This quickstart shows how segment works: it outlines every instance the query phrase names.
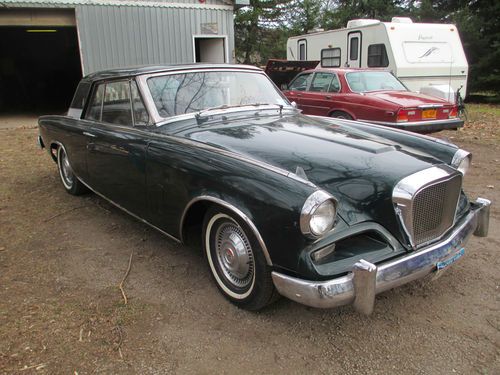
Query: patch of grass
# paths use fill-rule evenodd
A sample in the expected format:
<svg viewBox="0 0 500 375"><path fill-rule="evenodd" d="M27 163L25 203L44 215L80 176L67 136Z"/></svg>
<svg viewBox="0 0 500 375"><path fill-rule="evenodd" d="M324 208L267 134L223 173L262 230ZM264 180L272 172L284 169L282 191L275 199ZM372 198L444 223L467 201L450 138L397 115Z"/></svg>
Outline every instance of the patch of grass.
<svg viewBox="0 0 500 375"><path fill-rule="evenodd" d="M497 116L500 116L500 105L477 104L466 104L467 112L468 110L469 115L480 114L485 114Z"/></svg>

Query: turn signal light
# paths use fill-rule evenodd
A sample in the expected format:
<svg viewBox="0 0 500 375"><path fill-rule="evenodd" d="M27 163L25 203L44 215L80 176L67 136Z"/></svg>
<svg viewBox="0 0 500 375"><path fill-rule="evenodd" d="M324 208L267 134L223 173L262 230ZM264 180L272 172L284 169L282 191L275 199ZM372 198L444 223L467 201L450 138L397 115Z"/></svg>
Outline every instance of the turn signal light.
<svg viewBox="0 0 500 375"><path fill-rule="evenodd" d="M457 106L455 106L450 109L448 117L451 118L456 118L458 115L458 110Z"/></svg>

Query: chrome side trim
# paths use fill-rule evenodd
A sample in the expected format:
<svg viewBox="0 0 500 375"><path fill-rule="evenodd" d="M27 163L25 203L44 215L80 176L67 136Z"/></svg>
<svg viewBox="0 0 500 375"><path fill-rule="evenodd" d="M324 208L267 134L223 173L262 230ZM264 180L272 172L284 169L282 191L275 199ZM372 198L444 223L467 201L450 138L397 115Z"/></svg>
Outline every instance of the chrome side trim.
<svg viewBox="0 0 500 375"><path fill-rule="evenodd" d="M373 309L374 295L421 278L437 270L438 263L455 259L463 253L465 244L478 227L481 215L488 216L486 200L479 198L466 217L461 220L459 225L443 240L418 251L410 253L395 260L380 264L376 266L366 261L356 263L353 267L353 271L344 276L324 281L315 281L301 279L276 272L272 272L273 282L279 293L288 298L302 304L318 308L330 308L356 302L355 308L360 312L369 313Z"/></svg>
<svg viewBox="0 0 500 375"><path fill-rule="evenodd" d="M258 230L254 224L251 220L245 213L235 206L219 198L206 195L193 198L186 206L182 214L180 223L179 228L179 234L180 242L184 243L185 239L183 237L184 223L187 213L192 205L197 202L202 201L206 201L215 203L233 212L249 226L259 243L262 249L268 265L272 267L272 261L267 248L263 239Z"/></svg>
<svg viewBox="0 0 500 375"><path fill-rule="evenodd" d="M166 236L179 243L181 243L181 241L176 237L166 232L152 224L129 211L113 201L108 198L94 189L80 178L77 176L78 180L90 190L99 196L115 206L141 222L155 229Z"/></svg>

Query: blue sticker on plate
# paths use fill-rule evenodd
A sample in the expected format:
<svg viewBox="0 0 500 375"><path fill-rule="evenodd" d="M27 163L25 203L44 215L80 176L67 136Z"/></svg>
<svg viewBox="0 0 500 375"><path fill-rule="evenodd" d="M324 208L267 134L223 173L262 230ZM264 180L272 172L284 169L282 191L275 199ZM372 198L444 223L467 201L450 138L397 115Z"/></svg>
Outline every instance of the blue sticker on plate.
<svg viewBox="0 0 500 375"><path fill-rule="evenodd" d="M465 248L461 248L454 256L444 261L440 262L439 261L436 265L438 271L447 267L463 256L465 252Z"/></svg>

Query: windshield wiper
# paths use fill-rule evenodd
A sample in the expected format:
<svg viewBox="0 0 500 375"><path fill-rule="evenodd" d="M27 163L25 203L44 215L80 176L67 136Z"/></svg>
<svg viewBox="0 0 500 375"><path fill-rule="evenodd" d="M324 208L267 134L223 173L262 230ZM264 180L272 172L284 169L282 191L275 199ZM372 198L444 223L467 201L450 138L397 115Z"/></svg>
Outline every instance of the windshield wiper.
<svg viewBox="0 0 500 375"><path fill-rule="evenodd" d="M270 106L274 106L279 110L281 116L284 106L280 104L266 103L248 103L246 104L226 105L226 104L218 106L207 108L200 111L195 114L195 118L197 119L198 123L202 123L208 121L208 112L220 110L231 109L236 108L251 107ZM274 109L276 108L271 108Z"/></svg>

